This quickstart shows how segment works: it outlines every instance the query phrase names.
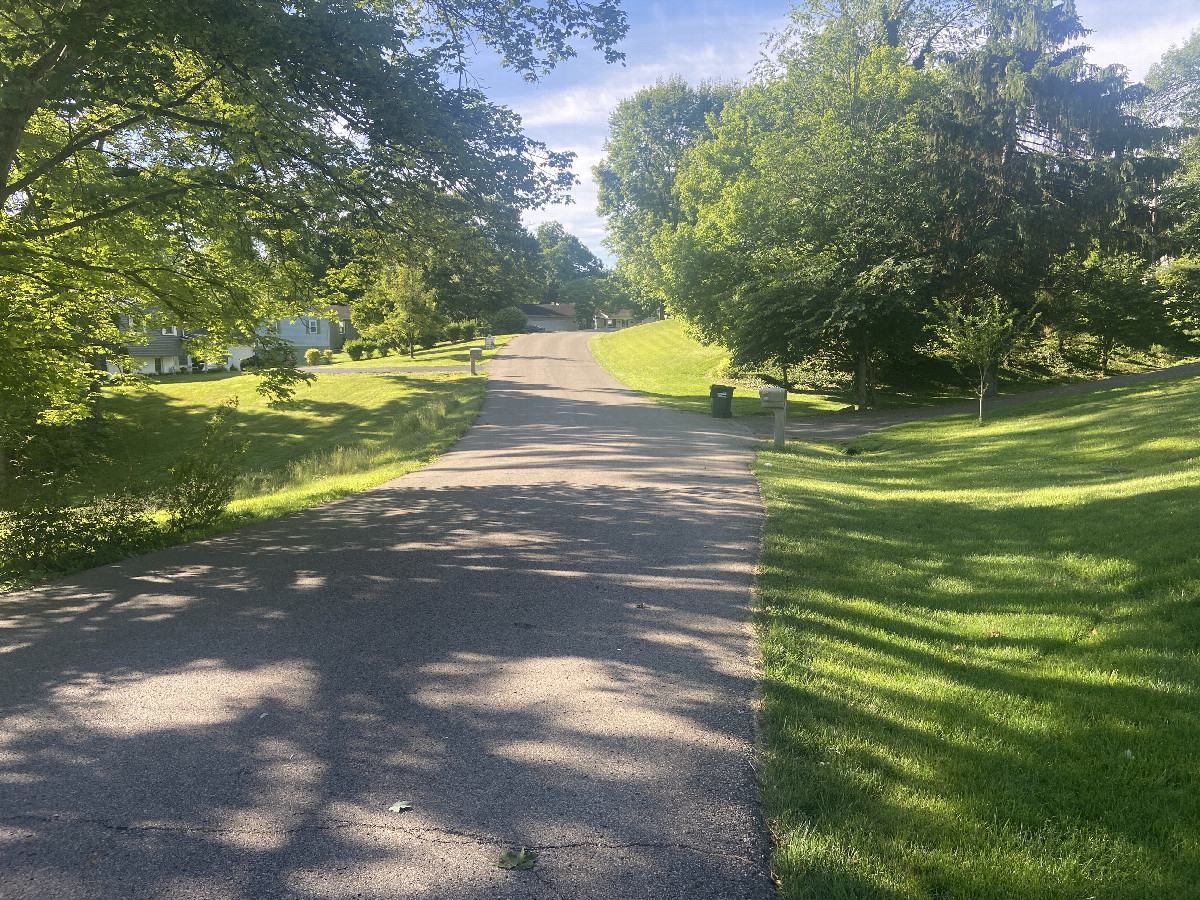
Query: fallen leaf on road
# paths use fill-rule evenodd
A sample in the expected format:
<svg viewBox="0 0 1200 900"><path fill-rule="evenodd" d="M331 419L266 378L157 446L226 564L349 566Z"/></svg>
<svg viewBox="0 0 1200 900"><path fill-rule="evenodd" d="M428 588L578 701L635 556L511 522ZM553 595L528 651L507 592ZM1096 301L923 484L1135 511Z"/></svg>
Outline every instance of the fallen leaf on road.
<svg viewBox="0 0 1200 900"><path fill-rule="evenodd" d="M506 851L502 853L496 865L500 868L519 871L532 869L536 865L537 853L523 847L518 851Z"/></svg>
<svg viewBox="0 0 1200 900"><path fill-rule="evenodd" d="M389 807L389 811L396 812L403 812L411 809L412 805L411 801L401 800Z"/></svg>

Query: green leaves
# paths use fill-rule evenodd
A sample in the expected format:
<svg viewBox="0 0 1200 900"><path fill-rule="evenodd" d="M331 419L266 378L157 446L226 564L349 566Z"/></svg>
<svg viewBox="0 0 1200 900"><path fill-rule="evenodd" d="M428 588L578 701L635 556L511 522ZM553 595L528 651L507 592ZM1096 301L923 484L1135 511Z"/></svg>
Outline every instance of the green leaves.
<svg viewBox="0 0 1200 900"><path fill-rule="evenodd" d="M523 847L518 851L508 850L501 854L496 864L498 868L517 871L523 871L532 869L536 866L537 853Z"/></svg>

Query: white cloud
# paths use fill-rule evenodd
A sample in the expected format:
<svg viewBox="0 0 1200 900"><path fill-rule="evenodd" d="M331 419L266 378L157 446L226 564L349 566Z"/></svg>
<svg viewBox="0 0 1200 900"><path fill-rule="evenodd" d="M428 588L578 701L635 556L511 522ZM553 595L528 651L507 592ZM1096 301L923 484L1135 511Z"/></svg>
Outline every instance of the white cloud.
<svg viewBox="0 0 1200 900"><path fill-rule="evenodd" d="M1200 14L1194 14L1189 17L1174 17L1167 19L1147 20L1138 25L1115 28L1096 29L1085 41L1093 48L1087 55L1090 61L1099 65L1120 64L1129 69L1131 80L1138 81L1144 79L1149 69L1171 46L1184 42L1200 25Z"/></svg>

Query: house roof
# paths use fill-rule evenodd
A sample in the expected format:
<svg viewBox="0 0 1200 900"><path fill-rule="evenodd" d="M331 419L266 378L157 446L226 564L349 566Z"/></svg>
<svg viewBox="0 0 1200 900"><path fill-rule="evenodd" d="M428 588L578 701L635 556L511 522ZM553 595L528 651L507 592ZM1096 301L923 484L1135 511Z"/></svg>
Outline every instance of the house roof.
<svg viewBox="0 0 1200 900"><path fill-rule="evenodd" d="M629 308L623 308L615 311L599 310L596 311L596 316L614 320L631 319L635 318L634 314Z"/></svg>
<svg viewBox="0 0 1200 900"><path fill-rule="evenodd" d="M548 303L546 304L520 304L519 308L529 317L556 318L575 318L575 303Z"/></svg>

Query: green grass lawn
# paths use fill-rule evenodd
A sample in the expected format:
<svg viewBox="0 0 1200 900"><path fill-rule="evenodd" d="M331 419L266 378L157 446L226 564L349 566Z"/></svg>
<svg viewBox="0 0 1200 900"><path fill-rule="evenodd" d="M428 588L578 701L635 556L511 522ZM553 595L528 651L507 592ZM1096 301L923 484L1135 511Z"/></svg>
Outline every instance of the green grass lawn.
<svg viewBox="0 0 1200 900"><path fill-rule="evenodd" d="M241 465L245 474L228 518L239 523L266 518L360 490L417 469L456 443L474 419L483 400L483 378L452 374L408 375L318 375L312 383L299 387L292 403L272 410L255 391L257 380L250 375L212 374L152 379L145 387L116 391L104 398L108 424L103 455L94 465L79 472L79 495L116 491L124 487L155 491L169 484L169 468L180 453L200 443L205 422L220 403L231 396L239 398L239 429L251 442Z"/></svg>
<svg viewBox="0 0 1200 900"><path fill-rule="evenodd" d="M715 383L729 384L729 377L724 371L728 363L728 354L722 347L702 345L688 336L678 320L665 320L596 336L590 340L590 348L597 361L624 384L656 401L681 409L697 412L711 413L710 386ZM789 415L805 415L836 410L845 406L847 401L827 395L792 393L789 397ZM755 385L734 382L733 416L764 415Z"/></svg>
<svg viewBox="0 0 1200 900"><path fill-rule="evenodd" d="M764 811L777 844L774 867L786 897L986 900L1200 898L1200 514L1200 379L1192 378L993 412L986 428L961 417L892 428L841 447L801 445L761 450L756 466L768 512L758 585L763 663L763 752L760 769Z"/></svg>
<svg viewBox="0 0 1200 900"><path fill-rule="evenodd" d="M678 320L667 320L596 336L590 346L597 361L626 385L659 402L685 410L710 412L709 388L714 382L735 385L733 411L735 416L765 415L757 396L758 383L730 381L728 352L718 346L704 346L688 336ZM903 364L893 363L888 381L877 387L877 408L884 409L924 407L973 399L971 385L948 361L934 356L922 356ZM1058 385L1088 380L1095 375L1084 366L1088 341L1080 337L1072 342L1069 356L1049 362L1034 351L1001 372L1000 395L1018 394ZM839 410L856 401L850 388L789 393L788 416L805 416ZM1139 372L1192 360L1151 353L1130 353L1113 357L1110 375Z"/></svg>
<svg viewBox="0 0 1200 900"><path fill-rule="evenodd" d="M466 366L470 364L469 348L484 346L484 337L480 336L474 340L449 344L442 344L432 348L416 351L414 357L410 358L407 352L394 352L385 357L375 356L354 361L344 352L336 352L333 357L333 362L323 367L337 369L396 367L437 367ZM517 335L495 335L495 349L482 351L482 361L487 363L506 344ZM299 364L304 365L302 357Z"/></svg>

